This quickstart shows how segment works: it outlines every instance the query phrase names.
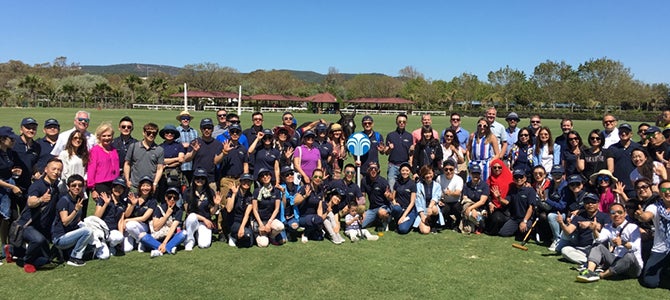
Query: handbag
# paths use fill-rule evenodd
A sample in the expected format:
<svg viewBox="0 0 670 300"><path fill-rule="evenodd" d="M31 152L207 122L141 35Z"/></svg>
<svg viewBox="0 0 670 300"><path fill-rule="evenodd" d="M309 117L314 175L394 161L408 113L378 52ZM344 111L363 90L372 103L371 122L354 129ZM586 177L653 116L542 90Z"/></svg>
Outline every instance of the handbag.
<svg viewBox="0 0 670 300"><path fill-rule="evenodd" d="M14 247L21 248L23 247L23 233L25 228L31 224L32 218L23 225L20 224L20 220L16 220L12 222L9 229L8 240L10 244Z"/></svg>

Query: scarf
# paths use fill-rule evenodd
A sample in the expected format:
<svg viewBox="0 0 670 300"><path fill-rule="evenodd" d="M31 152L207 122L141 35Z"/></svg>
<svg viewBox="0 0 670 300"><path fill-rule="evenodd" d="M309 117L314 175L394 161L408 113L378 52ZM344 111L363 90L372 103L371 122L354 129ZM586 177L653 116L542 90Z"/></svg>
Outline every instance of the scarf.
<svg viewBox="0 0 670 300"><path fill-rule="evenodd" d="M272 195L272 186L270 185L266 185L268 186L262 186L259 192L260 197L264 199L270 198Z"/></svg>
<svg viewBox="0 0 670 300"><path fill-rule="evenodd" d="M510 184L514 183L513 182L513 177L512 173L509 169L506 164L499 159L494 159L490 164L491 168L495 165L502 165L502 173L496 177L493 173L492 169L489 174L491 174L487 180L487 184L491 189L494 185L498 187L500 192L500 198L496 199L491 192L492 202L497 209L501 208L502 204L499 200L506 197L508 193Z"/></svg>

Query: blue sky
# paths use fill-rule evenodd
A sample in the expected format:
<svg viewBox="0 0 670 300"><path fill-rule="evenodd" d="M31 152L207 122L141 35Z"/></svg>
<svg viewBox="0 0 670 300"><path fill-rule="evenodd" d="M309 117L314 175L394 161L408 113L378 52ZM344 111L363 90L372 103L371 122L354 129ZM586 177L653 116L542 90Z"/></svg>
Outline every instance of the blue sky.
<svg viewBox="0 0 670 300"><path fill-rule="evenodd" d="M629 68L636 79L649 83L670 82L670 54L667 17L670 12L670 1L422 1L171 1L4 1L0 26L5 33L0 41L0 62L19 60L29 64L48 62L59 56L67 56L69 61L85 65L104 65L126 63L145 63L178 66L209 61L247 73L259 69L289 69L314 71L325 74L331 66L343 73L382 73L394 76L404 67L411 65L430 79L448 81L464 72L475 74L485 81L487 73L508 65L530 75L536 65L547 60L564 61L574 67L590 59L605 57L619 61Z"/></svg>

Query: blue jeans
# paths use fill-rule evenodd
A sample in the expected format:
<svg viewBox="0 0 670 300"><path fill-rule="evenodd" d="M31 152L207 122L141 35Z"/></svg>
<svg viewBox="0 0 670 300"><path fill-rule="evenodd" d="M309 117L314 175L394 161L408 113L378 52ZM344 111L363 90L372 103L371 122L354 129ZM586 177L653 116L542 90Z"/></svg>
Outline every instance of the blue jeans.
<svg viewBox="0 0 670 300"><path fill-rule="evenodd" d="M659 286L661 279L661 275L666 268L670 267L670 254L666 253L661 253L651 252L650 256L644 266L640 280L640 284L648 288L656 288Z"/></svg>
<svg viewBox="0 0 670 300"><path fill-rule="evenodd" d="M32 226L27 226L23 231L23 241L29 244L26 249L24 258L24 262L28 264L33 264L36 268L49 262L50 256L49 242L48 241L43 234Z"/></svg>
<svg viewBox="0 0 670 300"><path fill-rule="evenodd" d="M179 232L174 234L171 239L167 243L165 248L167 252L170 253L171 249L179 245L186 239L186 235L183 230ZM146 234L140 241L147 247L151 248L152 250L156 250L160 247L161 243L150 235L151 234Z"/></svg>
<svg viewBox="0 0 670 300"><path fill-rule="evenodd" d="M560 239L555 251L558 253L561 253L561 249L565 247L566 246L572 246L576 245L577 240L577 236L573 231L573 234L569 235L563 233L560 235Z"/></svg>
<svg viewBox="0 0 670 300"><path fill-rule="evenodd" d="M364 213L365 217L362 222L362 228L366 228L367 227L376 220L378 219L378 211L381 209L385 209L390 216L391 209L387 206L385 205L374 209L369 209ZM386 224L381 224L385 227Z"/></svg>
<svg viewBox="0 0 670 300"><path fill-rule="evenodd" d="M418 214L417 215L416 209L413 208L407 215L408 220L398 225L397 230L398 234L407 234L412 228L416 218ZM393 205L391 209L391 214L396 223L400 218L404 212L401 206L397 205Z"/></svg>
<svg viewBox="0 0 670 300"><path fill-rule="evenodd" d="M399 166L389 163L387 167L387 178L390 190L393 191L395 182L397 177L399 173Z"/></svg>
<svg viewBox="0 0 670 300"><path fill-rule="evenodd" d="M554 240L559 240L561 237L560 225L556 219L558 213L552 212L547 215L547 220L551 230L553 237ZM564 220L566 219L566 215L562 212L562 216Z"/></svg>
<svg viewBox="0 0 670 300"><path fill-rule="evenodd" d="M11 189L5 188L0 188L0 217L5 220L9 221L11 217L11 205L12 199L11 201L10 195L12 194ZM11 178L6 181L6 182L13 185L15 184L13 179Z"/></svg>
<svg viewBox="0 0 670 300"><path fill-rule="evenodd" d="M58 238L54 239L53 244L58 248L62 250L71 248L74 246L70 256L79 259L81 259L87 246L93 238L92 232L88 227L83 227L66 233Z"/></svg>

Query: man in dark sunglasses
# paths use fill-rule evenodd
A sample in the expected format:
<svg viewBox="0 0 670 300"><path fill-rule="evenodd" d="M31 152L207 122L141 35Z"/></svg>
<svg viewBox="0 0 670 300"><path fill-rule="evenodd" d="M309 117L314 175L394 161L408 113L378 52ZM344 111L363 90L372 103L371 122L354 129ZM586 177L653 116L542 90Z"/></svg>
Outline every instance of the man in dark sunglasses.
<svg viewBox="0 0 670 300"><path fill-rule="evenodd" d="M634 165L631 159L631 154L634 149L640 148L642 146L632 140L633 134L633 130L631 125L627 123L624 123L619 126L618 131L620 140L609 147L609 151L605 151L605 154L608 168L619 180L624 186L624 191L628 198L635 198L635 193L634 186L630 180L630 175L636 167Z"/></svg>
<svg viewBox="0 0 670 300"><path fill-rule="evenodd" d="M113 139L112 146L116 149L119 156L119 161L120 175L123 175L123 166L126 154L130 145L138 141L131 135L134 128L134 123L131 117L125 116L120 119L118 127L119 129L119 136Z"/></svg>
<svg viewBox="0 0 670 300"><path fill-rule="evenodd" d="M605 138L603 142L603 149L608 149L612 145L618 142L620 138L617 126L617 118L610 114L606 114L603 118L602 122L604 127L603 134Z"/></svg>
<svg viewBox="0 0 670 300"><path fill-rule="evenodd" d="M511 111L505 119L508 124L508 126L505 130L507 141L508 145L512 145L516 143L518 138L518 132L521 130L518 126L520 119L517 113ZM507 149L506 153L504 153L504 157L508 157L510 151L512 147L510 146Z"/></svg>
<svg viewBox="0 0 670 300"><path fill-rule="evenodd" d="M75 114L74 121L74 128L64 131L60 133L56 143L53 148L51 152L52 156L58 156L65 148L68 139L71 133L76 130L85 135L87 142L87 146L89 150L98 143L95 135L87 131L90 121L90 116L89 112L85 111L79 111Z"/></svg>
<svg viewBox="0 0 670 300"><path fill-rule="evenodd" d="M147 123L143 128L143 139L131 145L126 154L123 173L126 181L130 186L131 192L136 193L141 178L148 175L153 181L153 189L155 190L162 175L164 167L164 151L162 147L158 146L155 142L156 137L158 133L158 125L154 123Z"/></svg>

